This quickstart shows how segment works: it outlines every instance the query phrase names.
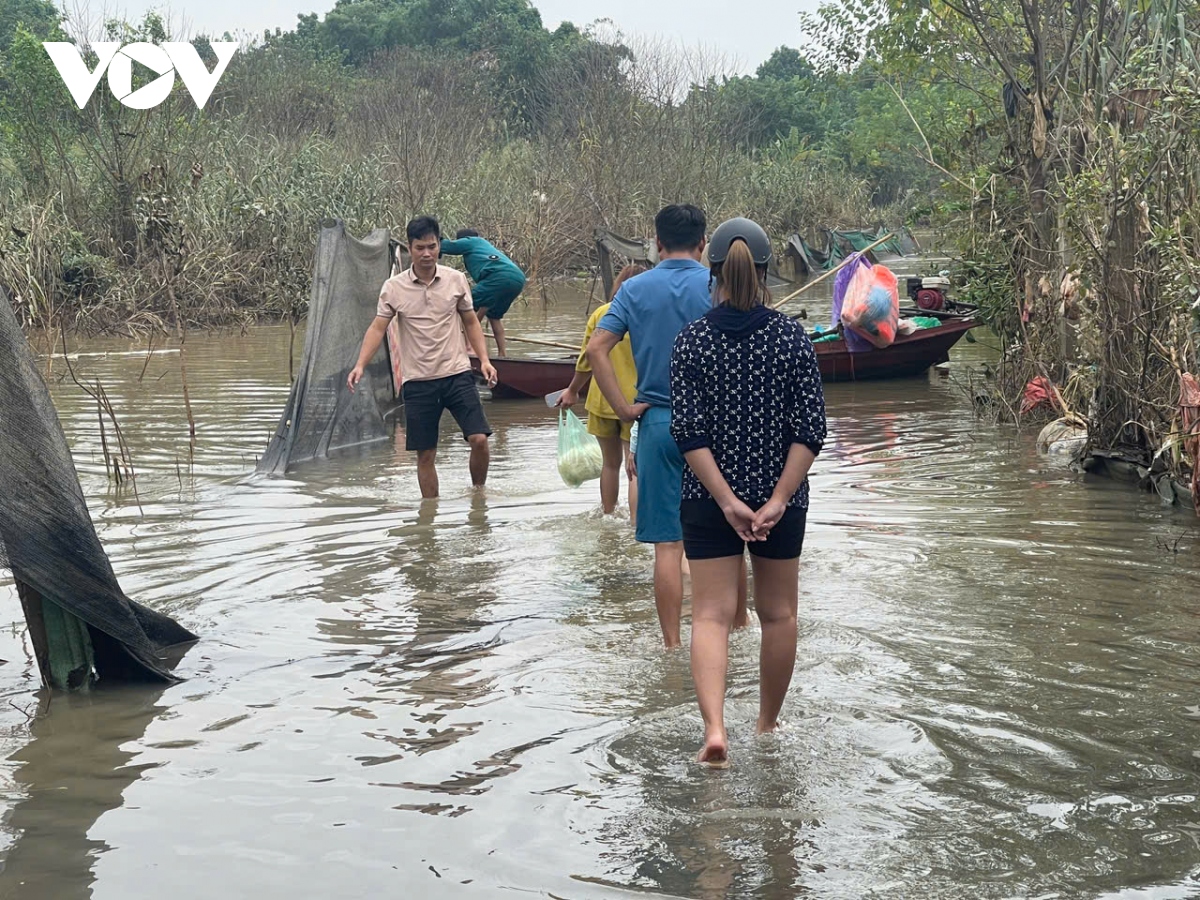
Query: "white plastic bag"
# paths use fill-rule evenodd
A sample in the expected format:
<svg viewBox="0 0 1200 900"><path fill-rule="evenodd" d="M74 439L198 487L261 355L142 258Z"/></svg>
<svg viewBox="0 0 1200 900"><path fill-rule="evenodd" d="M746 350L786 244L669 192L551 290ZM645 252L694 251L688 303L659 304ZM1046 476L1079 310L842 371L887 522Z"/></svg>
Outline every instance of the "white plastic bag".
<svg viewBox="0 0 1200 900"><path fill-rule="evenodd" d="M571 410L560 410L558 434L558 470L565 483L570 487L576 487L588 480L599 478L603 468L603 455L597 439L587 431L583 423Z"/></svg>

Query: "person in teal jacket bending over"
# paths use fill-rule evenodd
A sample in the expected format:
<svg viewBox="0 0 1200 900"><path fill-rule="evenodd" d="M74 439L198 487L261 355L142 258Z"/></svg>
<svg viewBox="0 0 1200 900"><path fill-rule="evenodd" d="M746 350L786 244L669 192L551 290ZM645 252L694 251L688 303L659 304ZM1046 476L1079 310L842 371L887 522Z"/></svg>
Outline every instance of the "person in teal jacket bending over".
<svg viewBox="0 0 1200 900"><path fill-rule="evenodd" d="M459 229L454 240L441 240L442 255L463 255L465 267L475 283L472 293L474 309L480 321L487 317L496 341L498 356L505 357L507 353L505 330L502 320L513 302L522 291L526 281L525 275L517 265L490 242L483 238L474 229Z"/></svg>

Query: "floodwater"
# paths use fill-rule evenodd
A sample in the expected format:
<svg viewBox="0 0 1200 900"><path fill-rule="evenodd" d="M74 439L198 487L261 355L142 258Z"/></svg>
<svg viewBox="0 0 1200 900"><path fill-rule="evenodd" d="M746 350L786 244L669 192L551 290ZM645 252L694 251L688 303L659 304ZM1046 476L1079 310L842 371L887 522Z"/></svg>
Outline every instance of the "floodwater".
<svg viewBox="0 0 1200 900"><path fill-rule="evenodd" d="M651 554L632 540L627 518L599 516L596 484L568 490L555 474L555 415L538 402L488 403L495 434L487 493L470 491L465 447L445 420L441 501L419 503L413 457L391 442L315 464L277 480L248 480L288 392L287 328L257 327L245 334L190 335L187 362L198 440L190 457L177 355L79 358L81 373L104 380L133 453L140 503L104 478L95 410L54 361L52 388L94 518L125 591L203 635L176 670L187 680L164 689L112 689L42 703L12 584L1 581L0 692L1 898L379 897L992 898L1200 898L1200 532L1194 516L1125 487L1047 467L1028 436L978 421L962 384L991 353L982 343L956 347L949 377L829 387L830 442L813 471L813 507L801 575L799 660L780 735L756 740L756 629L733 639L729 709L734 767L718 773L691 764L701 733L685 655L660 650L651 592ZM548 304L514 310L511 333L577 341L583 326L582 300L562 292ZM129 342L93 341L72 349L131 351Z"/></svg>

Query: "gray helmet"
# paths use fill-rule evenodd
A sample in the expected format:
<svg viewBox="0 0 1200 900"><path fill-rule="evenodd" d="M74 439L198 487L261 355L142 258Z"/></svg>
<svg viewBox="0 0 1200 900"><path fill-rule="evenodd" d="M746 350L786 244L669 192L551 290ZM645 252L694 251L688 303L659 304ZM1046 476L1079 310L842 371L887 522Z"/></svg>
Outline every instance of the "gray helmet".
<svg viewBox="0 0 1200 900"><path fill-rule="evenodd" d="M769 237L761 226L748 218L738 217L723 221L714 231L708 245L708 257L711 265L723 263L733 242L740 239L746 243L756 265L766 265L772 257L772 249Z"/></svg>

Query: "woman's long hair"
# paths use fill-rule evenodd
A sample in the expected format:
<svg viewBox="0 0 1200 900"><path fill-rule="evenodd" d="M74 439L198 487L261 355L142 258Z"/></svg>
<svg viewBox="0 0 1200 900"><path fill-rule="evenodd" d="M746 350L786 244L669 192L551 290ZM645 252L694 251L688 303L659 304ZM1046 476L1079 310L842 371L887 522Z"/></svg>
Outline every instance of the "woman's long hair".
<svg viewBox="0 0 1200 900"><path fill-rule="evenodd" d="M771 295L766 285L766 266L756 266L749 248L744 240L735 240L731 245L723 262L713 267L713 277L716 283L720 302L740 311L750 311L760 304L765 305L771 301Z"/></svg>
<svg viewBox="0 0 1200 900"><path fill-rule="evenodd" d="M612 294L608 299L611 301L623 283L629 278L648 271L647 267L641 264L628 264L621 269L614 281L612 290Z"/></svg>

